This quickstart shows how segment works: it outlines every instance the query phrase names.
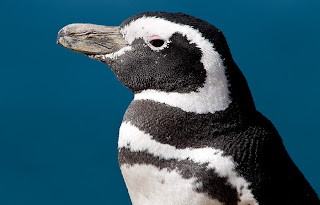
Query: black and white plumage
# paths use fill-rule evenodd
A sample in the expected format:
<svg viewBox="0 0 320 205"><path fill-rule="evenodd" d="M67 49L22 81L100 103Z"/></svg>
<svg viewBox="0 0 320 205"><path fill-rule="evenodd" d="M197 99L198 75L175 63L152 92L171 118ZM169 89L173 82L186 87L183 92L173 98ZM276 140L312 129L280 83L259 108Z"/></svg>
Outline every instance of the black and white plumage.
<svg viewBox="0 0 320 205"><path fill-rule="evenodd" d="M88 24L72 24L62 29L58 36L58 43L69 49L84 53L95 59L106 63L114 72L118 80L134 93L134 98L124 116L119 135L119 164L133 204L138 205L154 204L199 205L268 205L272 204L291 205L320 205L317 195L290 158L283 145L281 138L271 122L256 110L246 80L233 60L226 41L221 31L210 24L192 16L179 13L148 12L139 14L123 22L120 27L105 27Z"/></svg>

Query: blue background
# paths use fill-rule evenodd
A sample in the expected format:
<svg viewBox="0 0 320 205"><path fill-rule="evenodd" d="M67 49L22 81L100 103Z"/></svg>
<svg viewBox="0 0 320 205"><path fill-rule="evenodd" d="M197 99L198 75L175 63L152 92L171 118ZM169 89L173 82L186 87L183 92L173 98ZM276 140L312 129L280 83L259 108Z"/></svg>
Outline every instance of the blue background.
<svg viewBox="0 0 320 205"><path fill-rule="evenodd" d="M320 75L319 62L320 0L294 0L228 1L185 1L99 0L56 0L52 1L36 0L13 0L2 2L0 15L1 21L0 112L0 205L27 204L37 205L66 204L131 204L117 162L117 140L118 130L125 110L133 97L129 90L119 83L109 68L103 64L56 45L56 35L60 28L71 23L91 23L109 25L118 25L127 18L139 12L161 10L187 13L203 19L215 25L224 32L235 60L247 79L253 95L257 108L273 122L279 131L290 155L317 192L320 193L320 153L319 124L320 84L318 79Z"/></svg>

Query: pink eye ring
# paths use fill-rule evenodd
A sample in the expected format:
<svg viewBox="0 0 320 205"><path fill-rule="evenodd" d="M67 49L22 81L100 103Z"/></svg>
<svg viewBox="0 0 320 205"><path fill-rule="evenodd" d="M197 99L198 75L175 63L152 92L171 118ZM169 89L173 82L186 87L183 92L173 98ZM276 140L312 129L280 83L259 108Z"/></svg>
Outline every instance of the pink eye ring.
<svg viewBox="0 0 320 205"><path fill-rule="evenodd" d="M150 36L148 39L148 43L152 46L156 48L160 48L161 47L165 44L165 40L159 36L157 35L152 35L154 36Z"/></svg>

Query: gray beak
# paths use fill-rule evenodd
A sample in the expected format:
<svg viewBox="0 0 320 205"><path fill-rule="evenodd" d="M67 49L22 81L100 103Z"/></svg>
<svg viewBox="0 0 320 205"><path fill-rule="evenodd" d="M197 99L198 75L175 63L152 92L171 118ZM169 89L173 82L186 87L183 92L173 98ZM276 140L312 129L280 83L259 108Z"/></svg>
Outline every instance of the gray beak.
<svg viewBox="0 0 320 205"><path fill-rule="evenodd" d="M104 26L91 24L70 24L61 29L58 34L57 39L57 43L70 50L77 52L83 53L89 55L96 55L107 54L115 52L119 50L124 47L128 46L128 44L122 36L119 31L119 27Z"/></svg>

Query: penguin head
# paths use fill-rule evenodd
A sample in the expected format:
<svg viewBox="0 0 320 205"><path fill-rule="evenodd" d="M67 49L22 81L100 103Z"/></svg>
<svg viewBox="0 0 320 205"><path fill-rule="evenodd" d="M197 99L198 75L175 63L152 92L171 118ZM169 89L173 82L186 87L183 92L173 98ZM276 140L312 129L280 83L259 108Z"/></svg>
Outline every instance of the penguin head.
<svg viewBox="0 0 320 205"><path fill-rule="evenodd" d="M105 63L112 69L119 81L133 92L137 99L158 99L161 103L161 99L168 98L169 104L183 104L187 107L194 107L186 110L201 113L225 110L233 102L244 107L248 107L248 103L253 105L251 95L245 79L233 60L223 33L212 25L195 17L180 13L152 12L144 12L136 15L126 20L118 27L108 27L89 24L72 24L65 27L58 34L58 43L67 48L87 55L91 58Z"/></svg>

